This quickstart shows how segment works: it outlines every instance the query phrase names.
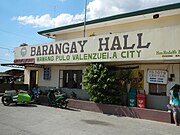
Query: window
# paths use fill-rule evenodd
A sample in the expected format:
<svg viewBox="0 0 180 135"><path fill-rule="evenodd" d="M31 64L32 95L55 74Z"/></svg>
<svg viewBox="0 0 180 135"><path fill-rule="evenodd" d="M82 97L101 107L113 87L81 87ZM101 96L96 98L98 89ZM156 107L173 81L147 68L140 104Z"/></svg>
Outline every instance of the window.
<svg viewBox="0 0 180 135"><path fill-rule="evenodd" d="M59 82L60 80L60 87L74 88L78 88L81 89L81 85L80 84L82 81L82 70L62 70L64 71L60 71L59 80L60 78Z"/></svg>
<svg viewBox="0 0 180 135"><path fill-rule="evenodd" d="M44 67L44 71L43 78L45 80L50 80L51 78L51 68L49 67Z"/></svg>
<svg viewBox="0 0 180 135"><path fill-rule="evenodd" d="M165 97L166 93L166 85L164 84L159 84L149 83L149 93L152 95L164 95Z"/></svg>

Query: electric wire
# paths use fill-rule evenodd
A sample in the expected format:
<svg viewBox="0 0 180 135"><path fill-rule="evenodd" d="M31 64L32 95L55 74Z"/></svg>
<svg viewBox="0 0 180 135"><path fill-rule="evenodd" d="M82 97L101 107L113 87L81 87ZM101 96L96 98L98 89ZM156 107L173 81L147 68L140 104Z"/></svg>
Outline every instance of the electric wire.
<svg viewBox="0 0 180 135"><path fill-rule="evenodd" d="M9 49L13 50L15 48L13 46L9 46L6 44L4 44L0 43L0 47Z"/></svg>
<svg viewBox="0 0 180 135"><path fill-rule="evenodd" d="M8 59L4 59L0 58L0 61L4 61L13 62L13 61Z"/></svg>
<svg viewBox="0 0 180 135"><path fill-rule="evenodd" d="M4 49L9 51L13 51L13 49L5 48L7 47L1 47L0 45L0 49Z"/></svg>
<svg viewBox="0 0 180 135"><path fill-rule="evenodd" d="M33 40L31 41L36 41L41 42L41 41L27 36L15 33L11 32L1 29L0 30L0 31L6 33L17 36L23 38L27 38Z"/></svg>
<svg viewBox="0 0 180 135"><path fill-rule="evenodd" d="M0 47L0 51L2 49L7 50L9 54L14 54L14 51L6 48ZM1 52L2 53L5 51Z"/></svg>
<svg viewBox="0 0 180 135"><path fill-rule="evenodd" d="M37 44L44 42L44 40L39 40L29 36L26 35L28 34L22 34L24 35L17 33L16 33L2 29L3 28L0 28L0 32L2 32L13 35L17 37L21 37L19 38L21 40L13 39L13 41L15 40L19 42L23 40L21 39L20 38L31 39L29 40L36 43L33 44L35 44L39 43ZM4 44L0 43L0 45L3 45L4 47ZM28 32L26 33L30 33L32 32ZM52 42L52 40L49 41ZM6 44L5 46L7 46ZM12 48L14 48L13 46ZM47 42L47 41L46 40L46 42ZM11 44L11 43L10 42L10 44ZM15 43L13 43L13 44L14 44Z"/></svg>

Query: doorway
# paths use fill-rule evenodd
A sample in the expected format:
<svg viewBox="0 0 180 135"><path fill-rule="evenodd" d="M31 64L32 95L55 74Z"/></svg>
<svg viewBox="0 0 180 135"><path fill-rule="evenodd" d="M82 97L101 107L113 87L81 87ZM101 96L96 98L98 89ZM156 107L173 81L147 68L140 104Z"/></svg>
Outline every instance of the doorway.
<svg viewBox="0 0 180 135"><path fill-rule="evenodd" d="M36 85L38 85L38 70L31 70L30 73L30 90Z"/></svg>

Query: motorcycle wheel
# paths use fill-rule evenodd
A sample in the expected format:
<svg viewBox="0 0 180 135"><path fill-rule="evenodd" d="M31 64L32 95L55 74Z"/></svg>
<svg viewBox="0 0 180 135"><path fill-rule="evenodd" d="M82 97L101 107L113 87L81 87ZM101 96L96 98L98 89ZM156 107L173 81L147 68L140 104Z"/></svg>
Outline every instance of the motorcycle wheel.
<svg viewBox="0 0 180 135"><path fill-rule="evenodd" d="M68 108L67 107L68 102L66 101L64 101L61 103L61 107L64 109Z"/></svg>
<svg viewBox="0 0 180 135"><path fill-rule="evenodd" d="M11 102L11 98L7 96L3 96L2 99L1 99L4 106L9 106Z"/></svg>

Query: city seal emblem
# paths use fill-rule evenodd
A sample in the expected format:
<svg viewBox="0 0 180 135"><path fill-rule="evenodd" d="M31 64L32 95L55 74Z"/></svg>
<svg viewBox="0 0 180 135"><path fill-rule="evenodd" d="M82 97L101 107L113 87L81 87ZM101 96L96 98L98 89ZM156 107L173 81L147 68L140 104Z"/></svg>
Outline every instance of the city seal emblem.
<svg viewBox="0 0 180 135"><path fill-rule="evenodd" d="M27 50L24 46L21 50L21 56L23 57L27 54Z"/></svg>

